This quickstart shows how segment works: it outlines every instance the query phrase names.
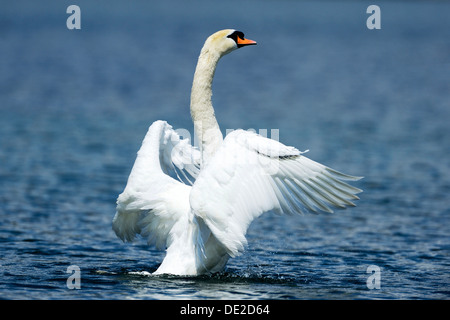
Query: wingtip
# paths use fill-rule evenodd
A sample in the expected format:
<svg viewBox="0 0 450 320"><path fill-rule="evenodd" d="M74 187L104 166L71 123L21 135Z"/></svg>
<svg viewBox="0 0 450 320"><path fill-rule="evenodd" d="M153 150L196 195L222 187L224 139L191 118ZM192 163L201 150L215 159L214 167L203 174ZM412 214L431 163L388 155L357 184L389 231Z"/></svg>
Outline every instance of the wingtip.
<svg viewBox="0 0 450 320"><path fill-rule="evenodd" d="M363 176L354 176L346 174L328 167L325 169L330 173L342 180L352 181L356 181L360 180L364 178Z"/></svg>

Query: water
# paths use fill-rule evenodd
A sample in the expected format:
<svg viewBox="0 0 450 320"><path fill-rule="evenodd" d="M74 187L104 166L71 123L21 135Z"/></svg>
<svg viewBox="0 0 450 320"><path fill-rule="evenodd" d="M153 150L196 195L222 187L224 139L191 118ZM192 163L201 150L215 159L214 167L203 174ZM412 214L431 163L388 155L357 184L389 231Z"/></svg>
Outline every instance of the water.
<svg viewBox="0 0 450 320"><path fill-rule="evenodd" d="M449 119L450 27L448 2L381 2L382 30L367 30L366 25L368 2L229 1L225 3L166 1L162 4L143 1L78 1L82 14L81 30L69 31L66 27L68 1L14 1L3 5L0 14L0 298L12 299L449 299L450 141ZM218 29L237 28L259 44L230 54L220 62L214 84L214 103L221 128L279 129L280 140L301 150L310 149L309 157L346 173L366 176L356 185L364 190L357 207L333 214L285 217L267 213L252 224L248 232L249 248L244 255L231 260L223 274L197 277L146 276L142 271L155 271L165 254L146 246L145 241L124 245L110 229L117 196L123 189L144 134L153 120L165 119L176 128L192 129L188 110L191 81L198 53L205 38ZM69 290L67 267L80 266L81 289ZM369 265L380 267L380 289L368 289Z"/></svg>

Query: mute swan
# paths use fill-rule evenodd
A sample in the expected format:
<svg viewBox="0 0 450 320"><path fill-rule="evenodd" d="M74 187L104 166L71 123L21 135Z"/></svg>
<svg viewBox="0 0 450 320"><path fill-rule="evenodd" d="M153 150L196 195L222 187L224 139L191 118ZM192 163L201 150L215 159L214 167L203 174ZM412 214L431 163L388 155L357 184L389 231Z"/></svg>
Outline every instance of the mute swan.
<svg viewBox="0 0 450 320"><path fill-rule="evenodd" d="M211 99L213 78L217 63L221 57L240 47L257 44L256 42L245 38L243 32L227 29L215 33L207 39L201 51L193 80L190 109L195 131L199 141L199 149L192 147L187 139L182 139L166 121L156 121L150 126L139 151L124 191L118 196L116 213L113 220L113 229L118 237L124 241L133 241L138 233L147 238L149 243L166 250L166 256L154 274L195 275L222 271L229 258L241 254L247 243L245 235L251 222L265 212L270 211L289 214L307 211L317 212L322 211L331 212L330 205L340 208L355 205L350 201L359 199L356 194L362 191L342 181L360 178L343 174L307 158L297 149L248 131L237 130L223 137L215 117Z"/></svg>

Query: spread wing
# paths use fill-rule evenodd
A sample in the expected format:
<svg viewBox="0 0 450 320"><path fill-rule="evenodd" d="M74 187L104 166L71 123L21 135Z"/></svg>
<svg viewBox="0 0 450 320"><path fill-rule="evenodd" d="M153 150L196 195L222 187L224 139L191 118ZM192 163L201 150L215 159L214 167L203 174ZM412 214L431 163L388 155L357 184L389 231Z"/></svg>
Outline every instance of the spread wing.
<svg viewBox="0 0 450 320"><path fill-rule="evenodd" d="M187 139L182 139L166 121L156 121L149 128L138 154L124 190L117 199L117 210L113 222L113 229L118 237L125 241L132 241L137 234L141 234L160 248L166 246L167 237L174 224L189 206L189 194L191 187L185 184L193 184L198 175L200 169L200 152L191 146Z"/></svg>
<svg viewBox="0 0 450 320"><path fill-rule="evenodd" d="M246 243L245 235L250 223L264 212L272 210L278 213L284 213L288 214L306 212L332 212L331 207L344 208L348 206L354 206L353 200L358 200L356 194L363 191L344 182L346 180L357 180L361 178L343 174L307 158L298 150L248 131L239 130L228 134L222 145L206 167L201 172L191 190L190 199L191 206L197 216L205 222L214 235L227 249L230 256L236 256L244 250Z"/></svg>

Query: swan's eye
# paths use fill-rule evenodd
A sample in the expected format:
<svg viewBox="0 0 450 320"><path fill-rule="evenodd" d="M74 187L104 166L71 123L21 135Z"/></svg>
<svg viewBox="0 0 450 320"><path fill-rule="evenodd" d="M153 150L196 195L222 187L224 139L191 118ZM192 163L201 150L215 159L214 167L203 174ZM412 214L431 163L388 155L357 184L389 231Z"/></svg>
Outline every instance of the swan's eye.
<svg viewBox="0 0 450 320"><path fill-rule="evenodd" d="M240 31L235 31L226 37L233 39L236 43L237 45L238 43L238 36L240 39L244 39L244 33Z"/></svg>

